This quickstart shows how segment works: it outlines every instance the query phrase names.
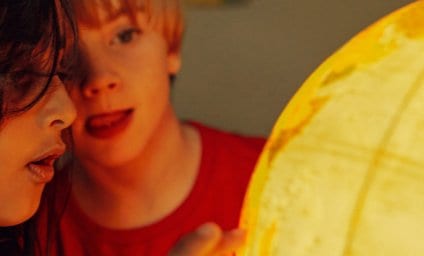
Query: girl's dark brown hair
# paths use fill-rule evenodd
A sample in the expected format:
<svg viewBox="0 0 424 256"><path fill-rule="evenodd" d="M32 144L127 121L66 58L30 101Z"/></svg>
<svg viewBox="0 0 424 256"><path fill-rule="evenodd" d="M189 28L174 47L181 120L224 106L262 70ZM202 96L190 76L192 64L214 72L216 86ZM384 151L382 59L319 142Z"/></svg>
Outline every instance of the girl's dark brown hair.
<svg viewBox="0 0 424 256"><path fill-rule="evenodd" d="M53 77L59 74L62 69L66 70L63 66L70 61L76 40L76 29L73 20L71 8L67 0L1 0L0 5L0 125L10 116L18 115L28 110L38 102L45 94L49 87ZM65 196L69 184L68 173L58 173L57 177L46 186L40 206L43 210L43 214L34 216L23 224L11 227L0 227L0 255L48 255L47 245L54 240L57 230L60 212L65 205L62 199L55 196L60 188ZM38 235L38 223L42 223L45 237L40 238ZM44 219L40 221L41 215Z"/></svg>
<svg viewBox="0 0 424 256"><path fill-rule="evenodd" d="M53 77L59 70L60 65L64 64L69 60L60 56L67 56L67 51L73 49L75 30L70 6L66 0L1 0L0 6L0 123L6 117L27 111L41 99L49 87Z"/></svg>

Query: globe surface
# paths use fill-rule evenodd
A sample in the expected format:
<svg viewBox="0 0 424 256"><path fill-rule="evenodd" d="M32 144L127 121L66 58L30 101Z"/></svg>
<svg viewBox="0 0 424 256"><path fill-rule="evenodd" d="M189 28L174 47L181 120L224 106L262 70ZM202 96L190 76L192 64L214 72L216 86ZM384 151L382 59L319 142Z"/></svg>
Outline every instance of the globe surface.
<svg viewBox="0 0 424 256"><path fill-rule="evenodd" d="M257 165L246 196L240 223L248 232L246 245L237 255L264 255L365 256L424 255L424 151L424 1L417 1L388 15L357 35L330 57L312 73L289 103L277 121Z"/></svg>

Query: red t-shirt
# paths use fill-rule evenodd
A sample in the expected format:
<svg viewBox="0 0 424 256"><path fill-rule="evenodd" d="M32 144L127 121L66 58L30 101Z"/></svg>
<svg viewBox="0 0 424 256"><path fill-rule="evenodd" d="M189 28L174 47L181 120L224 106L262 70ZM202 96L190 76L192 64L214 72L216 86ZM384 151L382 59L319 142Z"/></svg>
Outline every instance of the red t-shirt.
<svg viewBox="0 0 424 256"><path fill-rule="evenodd" d="M203 223L210 221L215 222L224 229L230 229L238 226L239 216L245 193L251 174L265 141L263 138L245 137L224 132L209 128L197 123L191 123L200 131L202 146L202 156L200 168L196 182L190 194L180 206L164 219L150 225L127 230L121 230L109 229L98 225L82 212L75 200L71 197L69 204L61 222L60 231L61 243L63 247L64 255L75 256L83 255L90 256L99 256L118 255L123 256L146 255L152 255L156 256L165 255L181 236L193 230Z"/></svg>

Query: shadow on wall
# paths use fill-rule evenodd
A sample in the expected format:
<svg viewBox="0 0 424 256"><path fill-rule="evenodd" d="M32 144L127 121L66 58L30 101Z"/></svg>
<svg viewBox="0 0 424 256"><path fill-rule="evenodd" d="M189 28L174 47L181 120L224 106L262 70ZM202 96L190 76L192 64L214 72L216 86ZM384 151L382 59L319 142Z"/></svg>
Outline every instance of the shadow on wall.
<svg viewBox="0 0 424 256"><path fill-rule="evenodd" d="M222 5L206 8L186 4L185 14L187 24L183 49L183 69L176 82L173 100L180 118L193 119L221 128L246 134L255 134L268 135L280 112L297 89L312 71L327 57L362 29L386 14L412 1L408 0L295 0L247 0L246 4L238 5Z"/></svg>
<svg viewBox="0 0 424 256"><path fill-rule="evenodd" d="M243 4L247 3L250 0L187 0L183 1L189 6L206 7L214 7L226 5Z"/></svg>

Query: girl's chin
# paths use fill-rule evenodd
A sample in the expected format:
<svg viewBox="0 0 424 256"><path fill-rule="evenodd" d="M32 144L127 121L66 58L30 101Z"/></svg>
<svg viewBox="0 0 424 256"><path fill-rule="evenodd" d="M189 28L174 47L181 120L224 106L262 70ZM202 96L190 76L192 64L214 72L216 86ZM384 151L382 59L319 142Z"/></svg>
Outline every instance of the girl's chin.
<svg viewBox="0 0 424 256"><path fill-rule="evenodd" d="M29 202L23 206L19 208L20 207L14 207L13 209L9 209L9 212L8 210L3 208L2 210L2 214L0 216L0 226L3 227L13 226L21 224L31 218L36 212L39 206L39 200L36 201L38 202Z"/></svg>

